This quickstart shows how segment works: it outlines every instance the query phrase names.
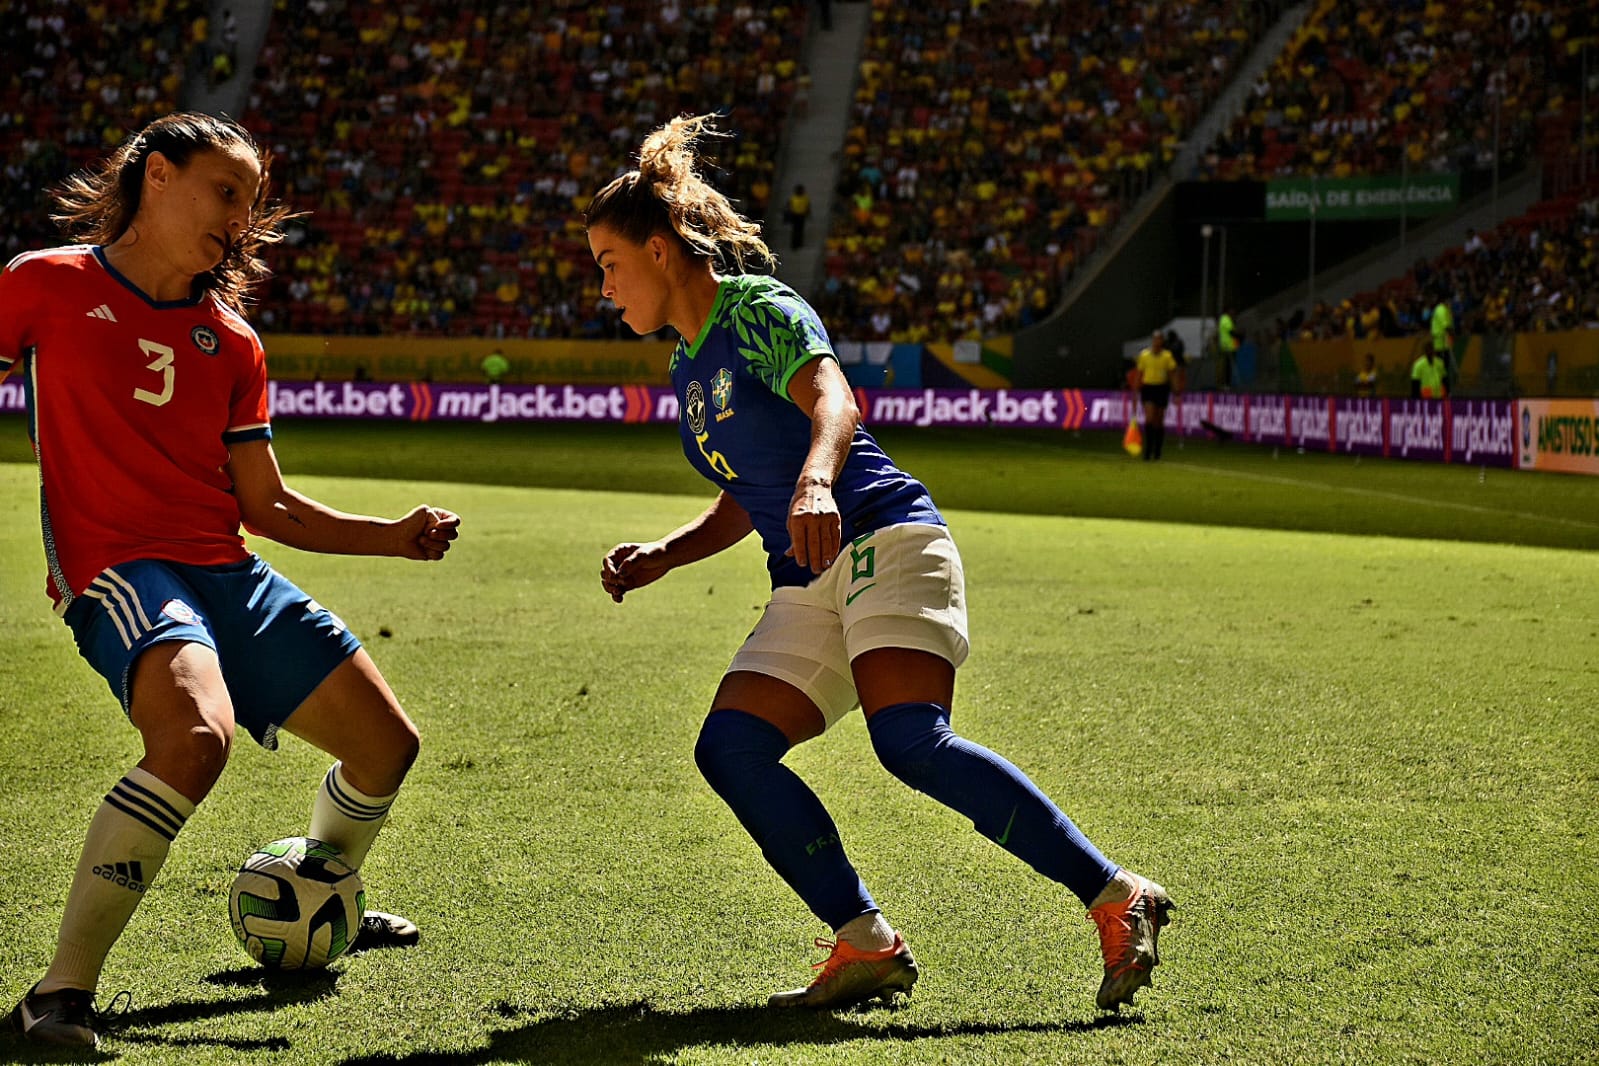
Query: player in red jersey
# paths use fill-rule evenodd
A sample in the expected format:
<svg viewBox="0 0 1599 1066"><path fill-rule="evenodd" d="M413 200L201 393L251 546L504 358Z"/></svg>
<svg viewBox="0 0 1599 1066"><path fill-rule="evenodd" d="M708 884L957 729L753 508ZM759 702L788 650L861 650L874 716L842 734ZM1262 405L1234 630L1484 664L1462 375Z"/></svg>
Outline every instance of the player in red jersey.
<svg viewBox="0 0 1599 1066"><path fill-rule="evenodd" d="M350 867L360 867L419 748L416 730L369 656L342 622L247 549L239 526L301 550L438 560L457 536L458 517L424 505L395 520L341 513L285 486L271 444L263 349L240 313L247 289L267 273L256 254L289 213L268 200L269 153L233 122L185 112L156 120L117 149L100 169L71 178L57 193L58 219L82 244L18 255L0 275L0 378L15 368L25 381L31 442L39 465L49 593L86 659L104 676L143 738L145 756L108 793L91 822L66 905L53 962L11 1015L16 1028L33 1041L94 1047L102 1025L93 1001L103 962L166 858L171 841L222 772L238 722L269 749L282 728L336 757L314 800L307 835L339 847ZM357 936L357 949L415 943L417 928L403 918L369 911Z"/></svg>

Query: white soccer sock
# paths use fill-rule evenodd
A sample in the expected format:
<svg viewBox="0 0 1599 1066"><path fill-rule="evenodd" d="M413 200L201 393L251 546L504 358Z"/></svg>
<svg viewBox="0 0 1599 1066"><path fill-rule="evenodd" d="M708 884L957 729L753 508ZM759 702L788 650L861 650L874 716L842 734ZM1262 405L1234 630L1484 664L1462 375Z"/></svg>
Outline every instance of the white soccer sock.
<svg viewBox="0 0 1599 1066"><path fill-rule="evenodd" d="M342 771L342 762L336 762L326 775L316 794L308 836L338 848L343 854L345 863L353 869L359 869L384 823L397 792L382 796L369 796L351 786Z"/></svg>
<svg viewBox="0 0 1599 1066"><path fill-rule="evenodd" d="M196 807L188 799L151 774L135 766L108 794L92 818L62 919L55 956L38 990L45 993L65 988L95 990L105 959L167 857L170 844Z"/></svg>
<svg viewBox="0 0 1599 1066"><path fill-rule="evenodd" d="M871 911L848 922L837 931L837 938L862 951L882 951L892 946L895 940L895 932L879 911Z"/></svg>

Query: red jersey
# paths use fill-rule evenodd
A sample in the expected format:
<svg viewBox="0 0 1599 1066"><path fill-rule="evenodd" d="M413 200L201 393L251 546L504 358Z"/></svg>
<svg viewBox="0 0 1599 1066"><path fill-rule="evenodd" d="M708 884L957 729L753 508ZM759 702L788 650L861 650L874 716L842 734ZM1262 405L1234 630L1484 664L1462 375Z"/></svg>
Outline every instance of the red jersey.
<svg viewBox="0 0 1599 1066"><path fill-rule="evenodd" d="M43 533L50 594L60 614L105 568L144 557L205 566L232 563L249 557L240 533L240 513L225 466L230 443L270 438L264 350L252 327L209 294L179 301L153 301L110 266L100 246L73 246L19 254L0 275L0 379L16 365L24 380L31 441L40 470Z"/></svg>

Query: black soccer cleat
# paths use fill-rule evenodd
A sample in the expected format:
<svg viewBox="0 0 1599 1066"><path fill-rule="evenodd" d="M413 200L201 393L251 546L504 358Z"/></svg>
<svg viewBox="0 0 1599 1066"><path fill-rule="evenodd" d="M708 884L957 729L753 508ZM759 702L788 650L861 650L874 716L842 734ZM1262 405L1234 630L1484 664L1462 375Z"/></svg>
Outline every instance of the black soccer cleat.
<svg viewBox="0 0 1599 1066"><path fill-rule="evenodd" d="M11 1024L26 1040L63 1047L96 1048L103 1022L94 1005L94 992L69 988L47 993L30 990L10 1014Z"/></svg>
<svg viewBox="0 0 1599 1066"><path fill-rule="evenodd" d="M384 912L368 910L364 913L360 921L357 936L345 955L353 955L367 951L416 946L420 938L418 927L406 918Z"/></svg>

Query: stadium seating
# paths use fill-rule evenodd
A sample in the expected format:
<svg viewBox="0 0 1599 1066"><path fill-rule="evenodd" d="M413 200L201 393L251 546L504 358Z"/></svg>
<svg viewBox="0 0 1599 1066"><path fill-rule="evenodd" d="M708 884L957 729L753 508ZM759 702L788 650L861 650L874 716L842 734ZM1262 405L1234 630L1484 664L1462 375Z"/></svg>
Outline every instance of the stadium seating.
<svg viewBox="0 0 1599 1066"><path fill-rule="evenodd" d="M1205 0L1155 4L1125 0L1094 4L1041 4L1027 0L981 0L962 6L875 0L838 190L841 207L832 221L826 247L826 282L815 300L835 337L864 340L942 340L1012 331L1046 314L1057 300L1061 283L1172 155L1204 106L1218 92L1260 28L1233 3ZM1256 18L1272 5L1252 5Z"/></svg>
<svg viewBox="0 0 1599 1066"><path fill-rule="evenodd" d="M1203 160L1201 176L1222 179L1259 179L1314 174L1333 177L1402 172L1481 172L1493 168L1497 143L1499 168L1506 173L1535 155L1558 150L1577 126L1580 42L1595 32L1588 4L1578 0L1488 0L1458 5L1432 0L1398 0L1384 4L1318 0L1303 26L1269 71L1254 86L1245 110Z"/></svg>
<svg viewBox="0 0 1599 1066"><path fill-rule="evenodd" d="M254 72L246 123L279 151L275 175L281 195L308 214L271 258L277 276L259 301L258 324L271 331L603 336L620 328L604 309L575 217L583 195L627 163L642 133L676 112L721 109L738 137L721 156L716 180L751 216L766 216L780 137L795 91L808 5L763 8L748 2L523 5L489 0L392 8L337 0L308 0L302 19L282 0ZM859 336L892 294L896 335L1007 330L1048 312L1062 275L1118 216L1125 193L1168 156L1247 39L1221 0L1153 6L1124 0L1068 13L1017 0L973 4L948 22L923 7L877 2L857 117L845 155L845 185L878 193L835 221L823 303L839 336ZM94 158L149 118L177 107L179 87L206 34L202 2L112 0L90 6L89 19L64 19L52 4L22 5L15 42L38 63L9 70L0 133L8 168L9 245L14 251L55 240L37 191ZM925 91L946 76L972 73L989 86L983 93ZM913 80L893 74L915 62L924 70ZM933 296L909 315L910 293ZM892 159L894 170L873 182L873 169Z"/></svg>
<svg viewBox="0 0 1599 1066"><path fill-rule="evenodd" d="M600 338L624 331L602 300L579 216L588 194L630 164L643 134L678 113L719 111L735 137L716 152L718 185L755 218L765 214L807 17L807 6L617 0L607 4L565 2L537 5L476 0L446 5L377 5L339 0L314 0L316 18L277 17L258 63L247 124L279 150L277 177L289 203L311 213L275 258L278 275L259 312L263 327L280 331Z"/></svg>
<svg viewBox="0 0 1599 1066"><path fill-rule="evenodd" d="M206 3L187 0L101 0L81 5L16 1L5 6L6 62L0 69L0 155L5 177L0 184L0 210L6 221L1 238L6 259L21 251L60 243L60 235L49 220L48 190L73 170L97 160L145 122L176 109L184 79L207 34Z"/></svg>
<svg viewBox="0 0 1599 1066"><path fill-rule="evenodd" d="M756 218L768 216L782 136L804 78L798 67L810 6L711 0L373 5L341 0L282 1L252 75L246 123L277 150L277 191L306 215L270 257L276 274L254 313L264 331L560 337L628 335L601 298L579 220L585 196L628 164L643 133L678 112L720 110L736 137L720 146L714 180ZM823 280L813 299L838 340L950 340L1009 332L1049 313L1064 281L1166 163L1277 6L1212 0L1055 5L1028 0L977 0L954 6L875 1L839 173L839 207L826 230ZM1482 164L1492 66L1504 69L1500 161L1567 150L1575 133L1577 47L1597 30L1577 0L1498 0L1457 10L1426 0L1379 5L1317 0L1310 19L1203 165L1216 178L1389 170ZM43 191L179 101L181 84L203 66L208 4L194 0L103 0L71 18L59 2L16 2L8 10L9 44L22 61L0 73L0 202L7 210L7 252L57 242ZM1592 235L1571 197L1538 208L1546 217L1484 235L1488 258L1444 259L1341 308L1320 308L1295 333L1418 329L1427 280L1445 274L1460 297L1459 323L1553 328L1593 304ZM1519 273L1491 294L1480 263L1513 263ZM1552 290L1567 304L1534 308Z"/></svg>
<svg viewBox="0 0 1599 1066"><path fill-rule="evenodd" d="M1590 193L1587 200L1577 193L1537 204L1529 212L1430 261L1420 261L1402 277L1334 306L1320 304L1291 334L1301 339L1356 338L1427 333L1431 310L1441 298L1451 303L1457 333L1543 332L1582 328L1599 321L1599 194Z"/></svg>

